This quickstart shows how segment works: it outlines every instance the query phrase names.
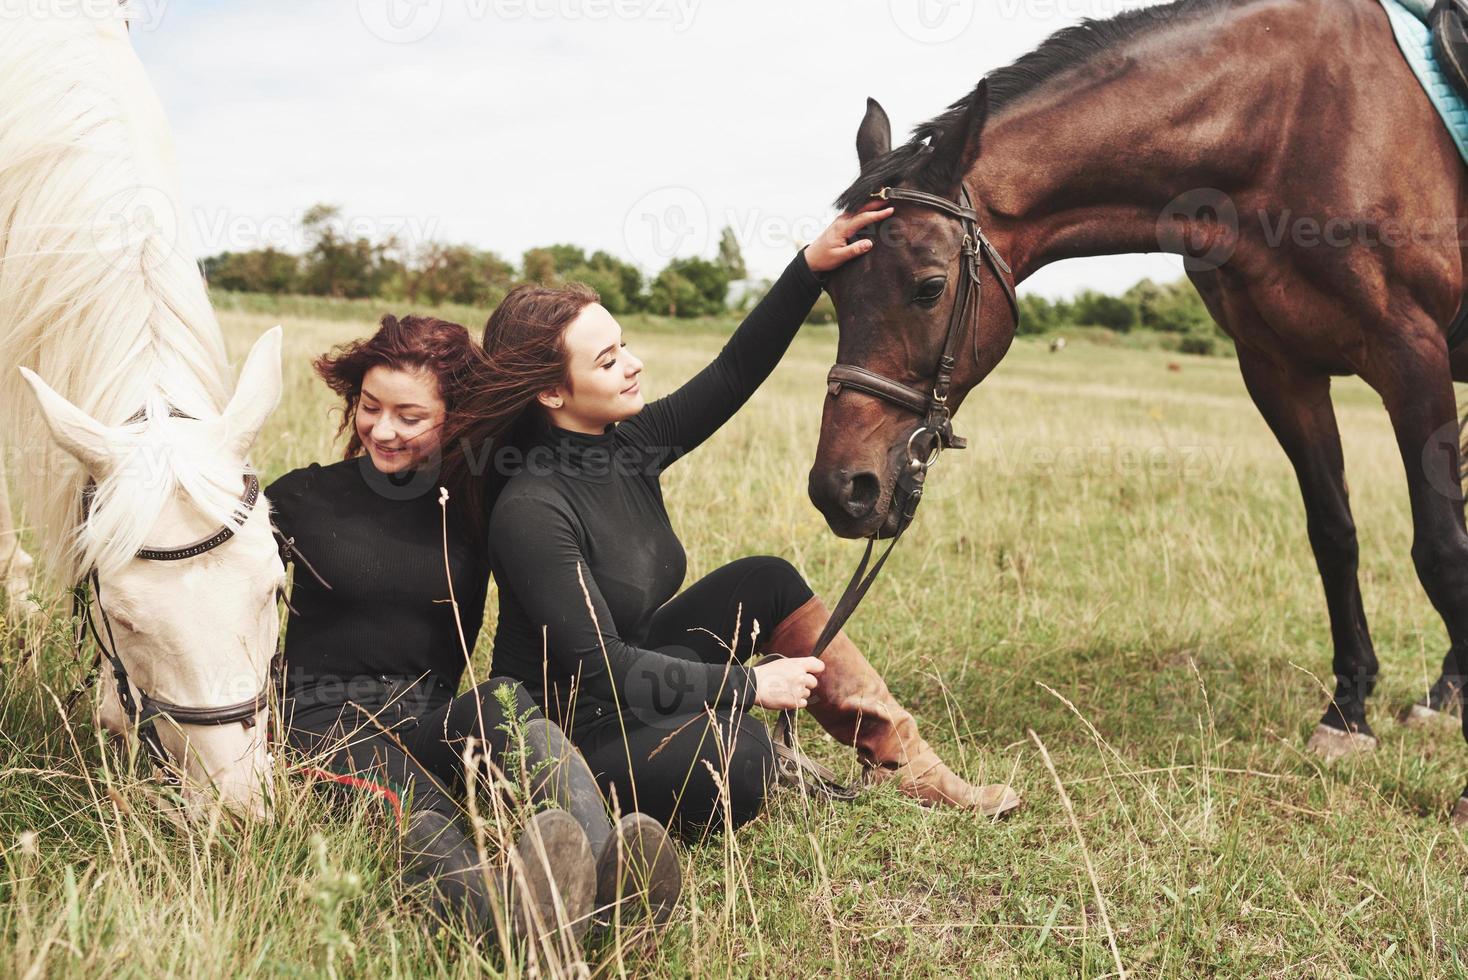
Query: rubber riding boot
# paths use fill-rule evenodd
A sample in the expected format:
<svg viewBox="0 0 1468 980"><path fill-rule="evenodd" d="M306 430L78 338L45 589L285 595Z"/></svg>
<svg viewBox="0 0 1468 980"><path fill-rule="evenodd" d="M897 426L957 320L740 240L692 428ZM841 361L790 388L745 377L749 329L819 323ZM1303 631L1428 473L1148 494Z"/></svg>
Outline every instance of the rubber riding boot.
<svg viewBox="0 0 1468 980"><path fill-rule="evenodd" d="M919 733L913 716L894 699L882 678L843 631L838 631L821 656L825 665L806 710L836 739L856 748L868 784L896 780L901 792L928 805L950 805L975 809L988 816L998 816L1017 808L1022 800L1007 784L972 786L946 766ZM830 616L820 597L813 597L778 624L768 642L768 650L789 657L808 656Z"/></svg>
<svg viewBox="0 0 1468 980"><path fill-rule="evenodd" d="M506 866L487 875L474 846L452 816L427 809L411 812L402 839L402 877L407 885L427 884L430 909L441 919L463 918L479 936L498 937L491 893L498 883L508 883L509 919L516 944L524 946L565 925L578 944L590 926L596 871L591 849L579 824L565 812L554 810L538 813L526 822Z"/></svg>
<svg viewBox="0 0 1468 980"><path fill-rule="evenodd" d="M627 814L612 825L601 790L583 756L558 726L546 719L535 719L525 727L525 752L533 799L550 801L572 815L584 831L596 858L596 921L599 926L610 925L615 918L627 925L645 918L661 925L677 906L682 886L681 866L673 842L660 822L642 813Z"/></svg>

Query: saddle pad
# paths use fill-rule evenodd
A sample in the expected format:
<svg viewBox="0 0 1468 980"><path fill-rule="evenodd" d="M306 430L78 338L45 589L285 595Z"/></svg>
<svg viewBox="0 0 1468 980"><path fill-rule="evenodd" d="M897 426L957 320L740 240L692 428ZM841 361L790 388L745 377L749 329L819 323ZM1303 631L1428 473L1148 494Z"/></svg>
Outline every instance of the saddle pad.
<svg viewBox="0 0 1468 980"><path fill-rule="evenodd" d="M1468 164L1468 107L1452 88L1438 63L1432 48L1430 29L1425 22L1427 4L1421 0L1380 0L1390 22L1400 50L1450 133L1464 161Z"/></svg>
<svg viewBox="0 0 1468 980"><path fill-rule="evenodd" d="M1426 22L1431 5L1430 0L1380 0L1390 22L1400 50L1447 128L1464 161L1468 164L1468 107L1452 88L1438 62L1432 47L1430 28ZM1447 347L1452 351L1468 340L1468 296L1465 296L1446 332Z"/></svg>

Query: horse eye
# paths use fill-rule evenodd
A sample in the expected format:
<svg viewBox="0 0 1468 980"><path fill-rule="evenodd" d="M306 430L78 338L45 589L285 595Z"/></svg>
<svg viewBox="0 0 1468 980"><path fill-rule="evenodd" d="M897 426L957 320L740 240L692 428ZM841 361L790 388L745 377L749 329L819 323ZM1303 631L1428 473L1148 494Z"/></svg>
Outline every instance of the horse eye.
<svg viewBox="0 0 1468 980"><path fill-rule="evenodd" d="M929 279L920 284L914 294L914 301L921 305L928 306L934 304L942 296L946 289L946 277L938 276Z"/></svg>

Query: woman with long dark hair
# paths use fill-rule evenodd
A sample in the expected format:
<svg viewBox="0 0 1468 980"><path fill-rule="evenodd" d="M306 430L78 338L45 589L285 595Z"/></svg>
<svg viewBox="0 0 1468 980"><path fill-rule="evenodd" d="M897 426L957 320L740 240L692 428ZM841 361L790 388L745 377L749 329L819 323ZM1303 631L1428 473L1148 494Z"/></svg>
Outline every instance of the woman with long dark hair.
<svg viewBox="0 0 1468 980"><path fill-rule="evenodd" d="M748 821L760 810L774 769L771 737L747 708L808 709L836 738L855 746L871 779L894 779L902 791L928 803L958 805L997 815L1019 804L1006 785L972 787L942 763L852 641L840 632L819 660L808 656L829 614L790 562L775 556L749 556L718 569L677 595L687 563L663 502L658 479L668 467L706 440L738 410L776 366L821 291L820 276L873 248L873 238L847 239L893 212L877 205L837 220L795 258L712 363L671 394L645 405L639 384L644 365L628 346L617 321L585 286L522 286L512 291L489 318L483 339L483 359L462 412L463 444L479 450L483 506L491 508L486 537L500 597L493 669L516 679L567 728L607 791L689 834ZM747 667L752 655L781 655Z"/></svg>
<svg viewBox="0 0 1468 980"><path fill-rule="evenodd" d="M466 369L478 349L463 326L431 318L386 316L374 336L341 346L315 360L316 373L342 398L347 447L341 462L295 469L266 488L276 525L298 556L285 649L284 712L289 743L309 757L308 771L334 783L378 796L401 825L405 880L423 886L439 915L461 917L485 933L493 929L490 879L460 818L467 750L485 770L523 771L535 802L553 805L531 816L515 848L525 872L511 883L512 921L522 939L557 921L557 898L578 938L598 913L604 918L620 902L624 918L643 908L662 918L676 902L681 882L676 853L659 823L635 813L613 825L586 763L518 683L494 677L456 697L483 614L490 572L484 547L463 530L463 497L440 498L441 435L463 402Z"/></svg>

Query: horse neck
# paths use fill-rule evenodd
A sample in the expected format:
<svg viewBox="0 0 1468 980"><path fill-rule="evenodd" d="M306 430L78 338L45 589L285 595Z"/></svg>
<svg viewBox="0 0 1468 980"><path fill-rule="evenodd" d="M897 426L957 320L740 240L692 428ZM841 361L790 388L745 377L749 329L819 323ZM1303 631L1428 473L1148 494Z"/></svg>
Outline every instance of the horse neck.
<svg viewBox="0 0 1468 980"><path fill-rule="evenodd" d="M1322 29L1277 4L1260 4L1146 35L1097 56L995 111L984 128L982 150L969 173L990 237L1007 257L1019 282L1048 264L1065 258L1147 252L1181 252L1180 238L1159 241L1159 220L1179 198L1199 192L1218 190L1235 200L1246 195L1280 152L1286 152L1285 127L1310 74L1300 63ZM1261 38L1292 36L1298 43L1260 43Z"/></svg>

